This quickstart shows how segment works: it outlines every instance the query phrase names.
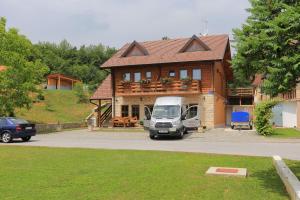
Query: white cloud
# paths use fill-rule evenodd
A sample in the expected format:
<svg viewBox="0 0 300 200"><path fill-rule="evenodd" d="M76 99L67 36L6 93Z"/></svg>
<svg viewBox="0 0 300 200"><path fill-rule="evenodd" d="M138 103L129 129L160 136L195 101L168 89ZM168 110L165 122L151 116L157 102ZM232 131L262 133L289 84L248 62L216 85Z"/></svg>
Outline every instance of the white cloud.
<svg viewBox="0 0 300 200"><path fill-rule="evenodd" d="M158 39L166 35L170 37L184 37L199 33L204 31L204 20L208 21L209 34L220 33L226 33L230 34L232 28L239 27L245 20L248 15L245 10L249 5L248 0L168 0L111 0L109 1L101 0L16 0L0 0L0 16L5 16L8 21L8 25L19 28L23 34L27 35L33 42L42 41L52 41L57 42L65 38L75 45L102 43L106 45L121 47L124 43L136 40L141 41L145 40Z"/></svg>

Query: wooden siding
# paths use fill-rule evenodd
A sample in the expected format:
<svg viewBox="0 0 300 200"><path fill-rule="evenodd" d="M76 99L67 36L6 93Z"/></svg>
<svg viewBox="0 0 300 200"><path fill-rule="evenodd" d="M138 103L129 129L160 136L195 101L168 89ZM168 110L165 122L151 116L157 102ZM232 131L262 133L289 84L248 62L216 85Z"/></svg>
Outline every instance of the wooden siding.
<svg viewBox="0 0 300 200"><path fill-rule="evenodd" d="M125 88L122 86L123 74L129 72L131 76L131 81L134 81L134 72L141 72L141 79L146 79L146 72L151 72L152 76L149 90L153 92L150 94L158 94L162 92L167 95L167 93L174 94L203 93L207 93L212 90L212 63L178 63L174 64L152 65L131 67L126 67L118 68L114 70L115 80L115 90L116 96L125 96L133 93L136 95L148 95L151 93L143 91L139 83L132 82L129 87L133 89L125 91ZM197 68L201 69L201 81L193 81L189 90L183 90L179 87L180 81L179 74L181 69L187 69L189 77L192 77L192 70ZM170 71L175 71L175 76L172 83L166 91L159 82L161 78L168 77Z"/></svg>

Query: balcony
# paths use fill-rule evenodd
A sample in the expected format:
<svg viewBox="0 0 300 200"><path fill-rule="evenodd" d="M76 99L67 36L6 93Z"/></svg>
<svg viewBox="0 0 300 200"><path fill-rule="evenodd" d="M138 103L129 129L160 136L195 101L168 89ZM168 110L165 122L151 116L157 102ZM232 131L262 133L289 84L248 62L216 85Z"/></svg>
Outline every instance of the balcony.
<svg viewBox="0 0 300 200"><path fill-rule="evenodd" d="M254 89L252 88L228 88L227 91L227 95L230 96L240 96L238 97L244 96L242 97L249 96L253 96L254 94Z"/></svg>
<svg viewBox="0 0 300 200"><path fill-rule="evenodd" d="M201 82L199 81L193 80L188 84L184 84L180 81L172 81L171 83L167 84L163 84L159 81L153 81L147 84L136 83L122 84L117 84L116 87L116 95L119 96L130 96L151 95L170 95L191 94L197 94L201 93Z"/></svg>
<svg viewBox="0 0 300 200"><path fill-rule="evenodd" d="M297 98L297 93L296 89L293 89L292 91L284 93L278 95L279 98L283 100L296 100Z"/></svg>

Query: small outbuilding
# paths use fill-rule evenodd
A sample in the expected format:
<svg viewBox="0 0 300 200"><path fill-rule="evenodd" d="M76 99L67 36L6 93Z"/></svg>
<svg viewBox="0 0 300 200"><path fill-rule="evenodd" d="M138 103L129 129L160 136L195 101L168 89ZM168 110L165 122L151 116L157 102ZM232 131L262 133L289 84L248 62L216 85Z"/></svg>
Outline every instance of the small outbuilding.
<svg viewBox="0 0 300 200"><path fill-rule="evenodd" d="M80 81L71 77L56 73L57 74L51 74L47 76L47 89L52 90L72 90L75 84L82 81Z"/></svg>

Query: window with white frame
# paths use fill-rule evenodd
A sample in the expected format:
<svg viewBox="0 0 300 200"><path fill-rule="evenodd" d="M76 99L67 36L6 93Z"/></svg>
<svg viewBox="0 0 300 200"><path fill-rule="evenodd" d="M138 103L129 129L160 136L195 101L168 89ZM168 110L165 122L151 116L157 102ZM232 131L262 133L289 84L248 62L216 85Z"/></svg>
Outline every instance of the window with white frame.
<svg viewBox="0 0 300 200"><path fill-rule="evenodd" d="M201 80L201 69L193 69L192 74L193 81L194 80Z"/></svg>

